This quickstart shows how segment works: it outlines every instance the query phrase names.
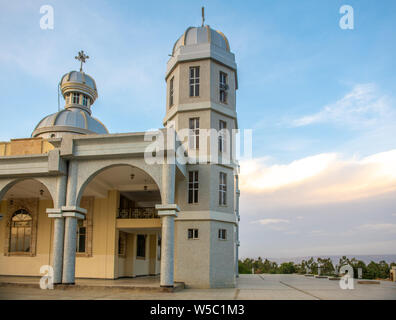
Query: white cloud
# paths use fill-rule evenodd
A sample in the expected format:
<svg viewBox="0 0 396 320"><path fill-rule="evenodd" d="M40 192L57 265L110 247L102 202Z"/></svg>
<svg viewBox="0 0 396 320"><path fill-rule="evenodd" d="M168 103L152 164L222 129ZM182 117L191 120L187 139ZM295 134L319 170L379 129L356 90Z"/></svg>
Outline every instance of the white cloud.
<svg viewBox="0 0 396 320"><path fill-rule="evenodd" d="M330 122L340 124L347 124L352 126L358 128L376 125L382 121L388 121L390 116L394 117L394 113L391 108L388 97L380 94L374 84L359 84L354 86L351 92L347 93L344 97L332 104L327 105L320 110L319 112L301 117L292 121L292 126L298 127L318 123L326 123Z"/></svg>
<svg viewBox="0 0 396 320"><path fill-rule="evenodd" d="M379 223L375 224L366 224L358 226L356 229L360 231L371 232L383 232L396 233L396 224L384 223Z"/></svg>
<svg viewBox="0 0 396 320"><path fill-rule="evenodd" d="M257 223L257 222L263 225L277 224L282 223L289 223L290 221L286 219L273 219L270 218L266 219L262 219L257 221L251 222L253 223Z"/></svg>
<svg viewBox="0 0 396 320"><path fill-rule="evenodd" d="M241 175L243 187L252 190L271 190L292 184L300 182L315 176L324 171L336 159L337 155L332 153L330 154L321 154L308 157L294 161L286 165L280 165L276 164L268 167L265 162L269 161L267 157L241 162Z"/></svg>
<svg viewBox="0 0 396 320"><path fill-rule="evenodd" d="M291 206L300 204L336 202L340 202L366 198L396 190L396 149L362 158L356 156L348 159L333 153L315 155L297 160L290 163L281 165L277 164L267 165L267 158L250 160L241 162L241 172L240 179L242 192L249 194L249 204L259 206L286 203Z"/></svg>

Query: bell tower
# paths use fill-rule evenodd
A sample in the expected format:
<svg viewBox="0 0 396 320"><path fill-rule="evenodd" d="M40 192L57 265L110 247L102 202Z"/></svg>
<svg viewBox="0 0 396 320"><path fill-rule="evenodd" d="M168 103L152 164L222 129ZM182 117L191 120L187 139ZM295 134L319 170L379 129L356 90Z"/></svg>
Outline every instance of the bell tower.
<svg viewBox="0 0 396 320"><path fill-rule="evenodd" d="M168 62L165 78L167 85L166 113L163 123L165 127L173 127L188 151L187 172L186 181L178 181L175 192L176 203L181 207L175 226L175 238L180 240L176 241L175 254L180 258L175 261L175 281L188 281L192 283L197 274L210 274L208 279L196 279L196 286L214 287L219 286L235 287L235 281L238 257L238 221L239 217L237 199L239 195L237 184L237 164L233 159L233 130L238 128L236 109L236 91L238 87L237 68L234 55L230 50L229 42L224 34L204 24L205 20L203 15L202 26L188 28L173 46L172 54ZM196 261L196 252L206 252L210 248L207 258ZM181 270L195 270L189 273ZM196 241L183 243L195 238Z"/></svg>

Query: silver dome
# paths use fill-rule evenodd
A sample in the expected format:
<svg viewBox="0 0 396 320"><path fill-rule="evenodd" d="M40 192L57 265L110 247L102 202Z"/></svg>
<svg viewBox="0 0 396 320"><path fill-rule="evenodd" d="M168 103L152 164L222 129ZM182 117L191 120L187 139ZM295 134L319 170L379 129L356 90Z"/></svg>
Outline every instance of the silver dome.
<svg viewBox="0 0 396 320"><path fill-rule="evenodd" d="M47 116L40 121L33 132L31 137L36 137L40 136L44 138L59 137L63 136L65 134L107 134L109 133L106 127L100 121L93 117L85 110L77 108L68 108Z"/></svg>
<svg viewBox="0 0 396 320"><path fill-rule="evenodd" d="M67 83L80 83L84 84L89 87L95 91L97 91L96 84L93 78L83 72L74 71L70 71L72 72L67 73L62 77L61 82L61 86Z"/></svg>
<svg viewBox="0 0 396 320"><path fill-rule="evenodd" d="M230 48L228 40L222 32L212 29L208 25L201 27L189 27L185 32L176 42L173 48L173 56L179 48L183 46L203 44L206 43L210 43L219 47L229 52Z"/></svg>

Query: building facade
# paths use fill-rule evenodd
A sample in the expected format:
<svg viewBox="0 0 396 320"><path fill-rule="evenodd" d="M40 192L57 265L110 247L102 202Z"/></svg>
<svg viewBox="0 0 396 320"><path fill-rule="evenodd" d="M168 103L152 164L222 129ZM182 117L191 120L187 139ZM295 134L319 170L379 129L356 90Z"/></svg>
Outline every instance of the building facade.
<svg viewBox="0 0 396 320"><path fill-rule="evenodd" d="M93 117L91 108L98 96L95 80L81 69L87 57L82 51L77 58L81 61L80 71L71 71L61 78L60 87L65 103L63 110L45 117L37 125L30 138L0 142L0 275L39 276L41 266L52 265L54 283L73 284L76 278L91 278L112 279L160 274L160 286L173 286L175 281L182 282L191 287L234 287L238 271L238 235L239 213L238 163L234 160L235 146L233 132L238 128L236 110L237 70L234 55L224 34L205 25L188 28L175 44L166 70L167 96L164 129L152 132L137 132L111 135L100 120Z"/></svg>

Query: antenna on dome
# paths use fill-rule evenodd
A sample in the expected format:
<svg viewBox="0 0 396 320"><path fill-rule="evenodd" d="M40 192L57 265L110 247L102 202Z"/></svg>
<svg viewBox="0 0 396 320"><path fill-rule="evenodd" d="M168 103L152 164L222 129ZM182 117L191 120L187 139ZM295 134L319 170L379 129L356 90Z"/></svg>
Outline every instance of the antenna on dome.
<svg viewBox="0 0 396 320"><path fill-rule="evenodd" d="M58 91L57 89L58 97L58 111L60 111L60 82L59 82L57 87Z"/></svg>
<svg viewBox="0 0 396 320"><path fill-rule="evenodd" d="M205 9L203 5L202 10L202 27L204 27L205 23Z"/></svg>

